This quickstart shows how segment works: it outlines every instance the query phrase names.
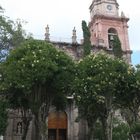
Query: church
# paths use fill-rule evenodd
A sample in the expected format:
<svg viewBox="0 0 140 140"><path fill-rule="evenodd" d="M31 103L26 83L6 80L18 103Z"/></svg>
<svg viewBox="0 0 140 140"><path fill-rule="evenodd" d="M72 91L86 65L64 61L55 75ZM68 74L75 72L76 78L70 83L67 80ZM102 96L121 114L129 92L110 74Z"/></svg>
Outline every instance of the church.
<svg viewBox="0 0 140 140"><path fill-rule="evenodd" d="M111 55L113 55L112 50L112 42L114 38L114 36L118 36L121 42L122 49L123 53L123 58L127 61L125 62L131 63L131 55L132 51L130 49L128 31L128 26L127 22L129 21L129 18L125 16L125 15L122 11L120 15L119 12L119 5L116 0L93 0L89 8L90 12L90 18L89 27L88 25L91 35L91 44L94 46L91 51L92 53L96 53L102 50L103 50ZM68 96L67 98L68 102L67 106L65 110L66 111L56 111L54 107L51 108L49 112L48 121L48 140L86 140L87 138L87 132L88 130L86 122L87 121L81 120L77 122L76 120L78 116L78 109L77 109L73 100L73 96ZM77 43L76 29L74 27L72 37L72 41L71 43L65 42L56 42L50 39L49 27L48 26L46 27L45 40L46 40L52 43L55 47L64 51L69 55L75 60L79 60L82 56L82 43ZM5 136L4 135L4 140L21 140L22 132L23 134L22 121L22 114L21 110L11 110L10 112L9 110L9 115L8 124ZM29 131L28 129L26 140L34 140L34 126L33 121L30 122Z"/></svg>

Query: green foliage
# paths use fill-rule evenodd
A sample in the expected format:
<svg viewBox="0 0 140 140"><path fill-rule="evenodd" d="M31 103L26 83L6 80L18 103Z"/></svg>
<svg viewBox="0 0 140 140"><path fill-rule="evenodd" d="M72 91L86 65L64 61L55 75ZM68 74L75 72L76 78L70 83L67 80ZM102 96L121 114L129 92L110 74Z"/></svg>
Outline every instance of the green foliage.
<svg viewBox="0 0 140 140"><path fill-rule="evenodd" d="M77 64L77 74L75 79L74 90L76 103L79 109L80 118L81 117L87 120L88 124L89 127L95 123L97 119L101 119L103 124L104 123L108 123L108 126L111 125L111 120L110 118L110 123L107 119L111 113L111 111L116 104L116 95L118 90L120 90L121 89L117 88L122 86L120 82L124 77L125 73L127 73L128 67L128 65L123 61L119 59L113 58L110 57L105 54L98 54L94 55L90 55L86 57ZM102 129L110 129L106 127Z"/></svg>
<svg viewBox="0 0 140 140"><path fill-rule="evenodd" d="M6 100L2 98L0 98L0 135L4 135L5 133L5 132L7 125L8 113L7 112L8 104Z"/></svg>
<svg viewBox="0 0 140 140"><path fill-rule="evenodd" d="M120 121L116 118L114 118L113 123L113 130L112 134L113 132L112 136L112 140L128 140L129 136L130 129L128 124ZM99 122L100 121L96 122L96 128L94 134L95 134L95 138L99 140L104 140L103 131L101 123Z"/></svg>
<svg viewBox="0 0 140 140"><path fill-rule="evenodd" d="M68 93L71 87L72 79L73 79L72 72L74 69L74 64L70 58L67 55L60 51L58 51L50 44L44 41L30 40L28 40L19 47L11 51L9 56L7 57L6 61L1 64L1 69L2 77L1 81L2 83L1 87L1 91L11 93L11 94L13 98L13 102L18 104L19 105L18 101L24 101L28 100L29 104L32 104L34 109L36 109L40 107L40 106L43 102L48 103L49 103L48 99L52 100L54 98L55 94L64 93ZM16 94L17 100L15 97ZM27 105L27 102L24 103Z"/></svg>
<svg viewBox="0 0 140 140"><path fill-rule="evenodd" d="M20 44L24 41L26 36L25 32L22 27L22 23L23 23L21 20L13 21L9 18L3 15L4 11L1 6L0 11L0 60L4 58L5 58L5 57L8 53L11 48L20 46Z"/></svg>
<svg viewBox="0 0 140 140"><path fill-rule="evenodd" d="M84 21L82 21L82 27L84 40L83 47L84 52L84 56L86 56L90 54L91 48L90 35L91 37L89 29L86 22Z"/></svg>
<svg viewBox="0 0 140 140"><path fill-rule="evenodd" d="M94 137L98 140L103 140L103 131L101 123L99 121L97 123L96 121L95 129L96 127L94 134L96 135Z"/></svg>
<svg viewBox="0 0 140 140"><path fill-rule="evenodd" d="M122 58L123 54L121 46L121 43L118 36L114 36L113 45L113 50L114 56L118 58Z"/></svg>
<svg viewBox="0 0 140 140"><path fill-rule="evenodd" d="M140 85L140 65L137 65L135 69L136 71L136 79L137 81L136 80L137 86L138 88ZM139 89L140 89L140 88L139 87Z"/></svg>
<svg viewBox="0 0 140 140"><path fill-rule="evenodd" d="M49 112L48 112L51 105L59 105L57 109L62 108L65 104L66 98L66 94L70 93L72 81L74 77L73 75L74 71L74 64L71 58L67 56L64 52L59 51L51 44L44 41L34 40L28 40L19 47L11 50L5 61L1 63L0 68L1 77L0 82L1 82L0 89L1 93L4 93L10 101L11 107L19 108L19 107L25 110L30 109L34 115L36 124L35 127L38 131L38 135L45 135L44 125L41 125L46 123L46 118ZM27 133L27 127L23 128ZM26 138L26 132L23 138ZM26 127L27 123L23 125L25 125Z"/></svg>
<svg viewBox="0 0 140 140"><path fill-rule="evenodd" d="M115 140L128 140L129 139L129 135L130 129L128 124L120 121L120 120L117 119L119 118L114 118L113 123L113 132L112 139Z"/></svg>
<svg viewBox="0 0 140 140"><path fill-rule="evenodd" d="M83 113L88 114L88 116L91 116L87 113L91 112L90 114L94 115L96 114L92 112L96 110L99 112L99 110L102 104L106 103L107 99L110 97L114 99L113 97L115 93L118 89L117 90L117 86L119 83L119 78L122 78L122 74L127 71L127 65L122 61L118 59L113 59L105 55L90 55L80 62L77 67L78 70L77 75L75 81L75 93L76 101L79 107L82 109Z"/></svg>
<svg viewBox="0 0 140 140"><path fill-rule="evenodd" d="M130 133L135 134L136 133L140 133L140 122L137 122L133 123L133 124L130 129Z"/></svg>
<svg viewBox="0 0 140 140"><path fill-rule="evenodd" d="M138 67L136 68L129 66L128 70L126 74L120 81L120 82L122 86L118 86L119 89L121 89L117 91L117 95L116 97L118 100L117 99L118 103L118 105L122 108L124 108L130 111L128 112L131 112L131 122L129 122L130 126L133 122L136 122L137 121L139 117L138 113L139 113L140 96L139 94L140 92L140 72ZM126 114L123 115L127 117L125 118L128 118L128 115L124 115ZM130 120L129 118L128 121Z"/></svg>
<svg viewBox="0 0 140 140"><path fill-rule="evenodd" d="M3 9L0 5L0 13L4 12L3 11Z"/></svg>
<svg viewBox="0 0 140 140"><path fill-rule="evenodd" d="M64 94L59 93L61 94L58 94L54 97L53 104L56 108L56 110L59 110L57 111L62 110L60 111L65 110L67 102L67 98L66 100L65 96L62 95Z"/></svg>

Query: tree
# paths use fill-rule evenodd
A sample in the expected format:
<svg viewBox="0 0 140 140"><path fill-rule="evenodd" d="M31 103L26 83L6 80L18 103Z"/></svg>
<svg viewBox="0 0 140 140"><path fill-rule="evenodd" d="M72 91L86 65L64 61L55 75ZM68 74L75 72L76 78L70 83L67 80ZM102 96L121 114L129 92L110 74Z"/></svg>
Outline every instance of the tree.
<svg viewBox="0 0 140 140"><path fill-rule="evenodd" d="M72 73L74 69L74 64L72 60L67 55L62 52L57 50L50 44L44 41L32 40L28 40L17 48L11 51L5 62L2 63L2 75L3 79L1 89L3 92L7 92L14 98L14 102L20 101L19 106L30 108L34 116L36 132L36 140L46 140L47 136L47 131L46 118L48 117L48 113L49 109L53 102L56 96L59 97L61 92L61 97L66 97L66 93L70 92L71 83L73 78Z"/></svg>
<svg viewBox="0 0 140 140"><path fill-rule="evenodd" d="M114 56L118 58L122 58L123 54L122 48L121 47L121 43L118 36L114 36L113 45L113 50Z"/></svg>
<svg viewBox="0 0 140 140"><path fill-rule="evenodd" d="M119 82L119 78L122 78L124 73L127 71L127 64L121 60L115 58L115 59L109 57L105 54L98 54L96 55L91 55L86 57L81 61L79 63L77 67L78 67L77 74L75 81L75 85L74 90L75 94L76 102L78 106L80 114L87 120L89 129L91 133L90 132L90 136L89 140L93 140L94 136L93 131L95 126L94 125L96 121L99 118L101 120L103 128L104 134L104 140L111 140L112 138L112 127L113 109L115 105L115 102L114 102L118 88Z"/></svg>
<svg viewBox="0 0 140 140"><path fill-rule="evenodd" d="M5 60L11 49L15 48L21 45L21 43L25 41L25 38L27 38L27 36L25 32L22 27L23 22L20 20L13 21L8 17L4 15L4 10L0 5L0 63ZM3 127L5 127L6 121L5 122ZM1 88L1 84L0 82L0 86ZM26 122L28 122L27 119ZM25 112L24 115L26 114ZM0 78L1 80L1 76ZM24 116L23 118L25 118ZM24 119L23 121L25 121ZM1 127L2 129L2 126Z"/></svg>
<svg viewBox="0 0 140 140"><path fill-rule="evenodd" d="M91 51L91 48L90 35L91 37L89 29L85 21L82 21L82 27L84 40L83 45L84 56L85 56L89 55Z"/></svg>
<svg viewBox="0 0 140 140"><path fill-rule="evenodd" d="M13 21L9 18L3 15L4 11L4 10L1 6L0 8L0 60L1 60L6 57L9 51L9 49L12 49L14 47L18 47L25 39L27 37L24 30L23 31L22 24L23 22L20 20L15 21L15 22Z"/></svg>
<svg viewBox="0 0 140 140"><path fill-rule="evenodd" d="M7 125L8 112L7 111L8 105L7 101L3 98L1 96L0 101L0 136L5 134L5 132Z"/></svg>
<svg viewBox="0 0 140 140"><path fill-rule="evenodd" d="M122 89L118 91L118 93L116 97L118 98L118 106L122 109L122 113L126 119L129 125L131 126L132 124L138 122L140 118L139 114L140 98L140 70L139 66L134 67L130 66L129 67L129 68L127 72L125 78L124 76L124 80L120 81L121 85L123 85L123 87Z"/></svg>

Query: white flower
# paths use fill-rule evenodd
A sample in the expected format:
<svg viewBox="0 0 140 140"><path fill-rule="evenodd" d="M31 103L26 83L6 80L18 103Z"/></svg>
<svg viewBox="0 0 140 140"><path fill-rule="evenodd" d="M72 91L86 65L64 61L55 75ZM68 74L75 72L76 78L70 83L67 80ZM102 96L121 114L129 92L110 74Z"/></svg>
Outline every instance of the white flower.
<svg viewBox="0 0 140 140"><path fill-rule="evenodd" d="M22 85L22 89L23 88L26 86Z"/></svg>
<svg viewBox="0 0 140 140"><path fill-rule="evenodd" d="M92 78L91 77L87 77L87 80L91 80Z"/></svg>
<svg viewBox="0 0 140 140"><path fill-rule="evenodd" d="M77 62L79 63L83 61L83 59L81 59Z"/></svg>
<svg viewBox="0 0 140 140"><path fill-rule="evenodd" d="M34 67L34 64L30 65L33 67Z"/></svg>
<svg viewBox="0 0 140 140"><path fill-rule="evenodd" d="M110 85L113 83L109 82L109 86Z"/></svg>

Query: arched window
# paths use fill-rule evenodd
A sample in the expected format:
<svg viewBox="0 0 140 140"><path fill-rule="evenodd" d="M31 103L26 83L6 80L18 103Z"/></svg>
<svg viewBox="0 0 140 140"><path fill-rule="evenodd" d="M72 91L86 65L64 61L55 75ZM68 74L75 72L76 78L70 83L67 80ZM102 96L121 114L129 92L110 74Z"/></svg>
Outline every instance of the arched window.
<svg viewBox="0 0 140 140"><path fill-rule="evenodd" d="M113 48L113 44L114 36L117 36L117 30L114 28L110 28L108 31L108 40L109 48L112 49Z"/></svg>

